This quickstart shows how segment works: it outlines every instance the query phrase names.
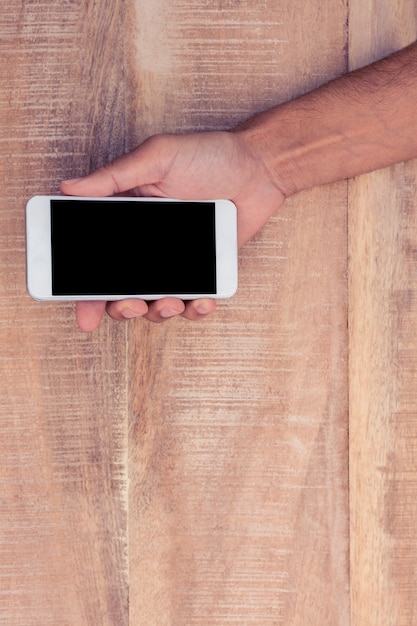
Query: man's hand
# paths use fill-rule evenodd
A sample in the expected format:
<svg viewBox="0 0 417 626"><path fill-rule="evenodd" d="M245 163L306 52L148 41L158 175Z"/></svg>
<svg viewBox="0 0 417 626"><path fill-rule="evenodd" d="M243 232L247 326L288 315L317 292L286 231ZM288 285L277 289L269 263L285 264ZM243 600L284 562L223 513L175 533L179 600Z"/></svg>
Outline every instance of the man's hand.
<svg viewBox="0 0 417 626"><path fill-rule="evenodd" d="M101 168L84 178L61 182L61 192L68 195L102 197L100 196L127 195L169 197L187 200L193 199L200 200L220 198L233 200L238 209L238 237L240 246L251 238L283 203L285 199L284 193L273 181L260 156L255 155L239 133L219 132L211 132L189 135L158 135L150 138L132 152ZM161 322L176 315L181 315L190 320L202 319L215 310L215 300L206 299L185 302L174 298L165 298L151 303L134 299L106 303L101 301L90 302L78 301L76 307L77 323L82 330L91 331L98 327L106 310L110 316L117 320L124 320L140 316L154 322Z"/></svg>

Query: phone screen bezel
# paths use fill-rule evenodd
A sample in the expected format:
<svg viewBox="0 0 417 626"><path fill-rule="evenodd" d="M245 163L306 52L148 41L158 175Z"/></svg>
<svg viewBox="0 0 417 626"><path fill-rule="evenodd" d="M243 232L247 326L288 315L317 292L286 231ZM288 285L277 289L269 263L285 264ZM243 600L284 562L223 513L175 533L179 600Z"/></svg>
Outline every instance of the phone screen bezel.
<svg viewBox="0 0 417 626"><path fill-rule="evenodd" d="M219 298L227 298L233 296L237 289L237 215L236 206L228 200L207 200L202 202L214 203L215 218L216 278L216 293L199 292L198 287L191 293L143 293L137 294L123 293L54 295L52 293L51 217L51 200L89 201L94 202L100 201L109 202L167 202L173 205L173 209L180 204L186 202L196 202L165 198L137 198L133 197L123 198L119 197L103 198L86 198L63 196L35 196L28 201L26 209L27 271L27 287L31 296L37 300L119 300L129 298L139 298L149 300L159 299L168 295L186 300L204 297ZM196 236L191 231L190 237Z"/></svg>

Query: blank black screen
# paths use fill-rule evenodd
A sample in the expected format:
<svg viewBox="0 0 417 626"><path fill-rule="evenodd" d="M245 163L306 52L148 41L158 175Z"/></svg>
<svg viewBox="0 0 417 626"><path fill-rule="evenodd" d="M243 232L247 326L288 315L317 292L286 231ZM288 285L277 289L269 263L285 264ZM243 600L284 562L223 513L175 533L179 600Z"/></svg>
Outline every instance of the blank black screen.
<svg viewBox="0 0 417 626"><path fill-rule="evenodd" d="M94 295L181 294L216 293L215 208L214 203L187 202L159 202L118 200L114 201L60 199L51 201L52 283L52 294L58 296Z"/></svg>

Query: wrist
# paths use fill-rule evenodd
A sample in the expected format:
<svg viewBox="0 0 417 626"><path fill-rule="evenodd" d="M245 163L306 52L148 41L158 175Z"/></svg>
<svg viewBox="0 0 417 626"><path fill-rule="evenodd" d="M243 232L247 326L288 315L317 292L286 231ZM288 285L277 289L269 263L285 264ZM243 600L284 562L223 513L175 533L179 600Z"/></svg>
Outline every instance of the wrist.
<svg viewBox="0 0 417 626"><path fill-rule="evenodd" d="M378 136L378 123L370 116L359 125L355 117L355 112L346 105L341 116L340 108L327 103L326 88L320 90L260 114L236 129L252 153L261 161L274 183L286 197L315 186L345 179L367 170L374 169L375 153L375 146L372 142L367 146L367 137Z"/></svg>
<svg viewBox="0 0 417 626"><path fill-rule="evenodd" d="M417 45L413 45L386 59L336 79L294 100L260 114L234 129L241 137L248 149L263 166L270 179L287 197L299 191L323 184L338 181L416 157L417 153L417 119L415 115L415 102L417 95Z"/></svg>
<svg viewBox="0 0 417 626"><path fill-rule="evenodd" d="M233 129L239 136L245 147L255 161L261 164L270 180L282 193L286 198L300 191L308 186L304 178L299 159L303 146L303 142L297 121L291 118L291 112L287 110L292 103L282 105L259 114Z"/></svg>

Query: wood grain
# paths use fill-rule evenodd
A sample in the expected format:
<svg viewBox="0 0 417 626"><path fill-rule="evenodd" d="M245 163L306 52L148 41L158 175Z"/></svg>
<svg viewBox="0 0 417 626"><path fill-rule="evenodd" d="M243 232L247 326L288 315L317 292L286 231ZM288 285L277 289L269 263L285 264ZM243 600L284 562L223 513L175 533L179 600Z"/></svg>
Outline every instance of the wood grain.
<svg viewBox="0 0 417 626"><path fill-rule="evenodd" d="M345 71L347 62L345 46L347 36L346 27L347 9L345 1L336 6L316 0L306 3L283 0L278 4L272 0L204 0L200 2L156 0L152 3L142 0L134 0L137 16L135 69L136 73L136 106L130 110L129 136L133 145L150 134L161 132L182 132L228 128L251 114L300 94Z"/></svg>
<svg viewBox="0 0 417 626"><path fill-rule="evenodd" d="M272 624L348 626L349 622L347 473L346 184L307 193L291 202L240 255L240 293L228 303L222 303L213 319L194 325L180 319L156 328L140 321L129 326L131 413L129 456L130 494L130 624L206 626L233 624L266 626ZM138 110L132 113L129 136L138 141L152 132L220 129L345 71L346 6L311 2L178 2L136 2L138 25Z"/></svg>
<svg viewBox="0 0 417 626"><path fill-rule="evenodd" d="M350 182L315 189L293 198L240 253L240 285L237 297L221 304L215 316L198 325L179 319L158 327L139 320L123 326L106 319L98 332L85 336L76 329L72 305L41 305L30 300L25 291L24 203L31 194L56 191L61 178L80 175L129 149L153 132L227 128L254 112L293 97L347 70L359 66L405 45L417 37L415 0L349 2L291 0L173 0L53 0L3 1L0 16L0 342L0 441L0 624L6 626L224 626L228 625L413 626L417 620L415 561L416 477L415 456L416 319L415 268L417 227L415 213L416 163L402 164ZM347 287L347 210L349 205L349 301ZM348 460L348 387L350 408ZM350 481L350 528L348 502L348 477Z"/></svg>
<svg viewBox="0 0 417 626"><path fill-rule="evenodd" d="M126 330L108 322L93 336L83 335L76 330L72 305L41 305L30 300L25 291L24 204L31 194L55 192L60 178L76 175L124 147L124 115L122 61L123 3L119 2L17 2L4 0L0 14L0 129L0 221L0 343L0 427L1 449L0 476L0 623L9 626L79 626L88 624L121 625L128 623L126 424L127 387L126 364Z"/></svg>
<svg viewBox="0 0 417 626"><path fill-rule="evenodd" d="M347 433L345 326L346 294L344 283L345 255L339 251L343 236L343 193L335 206L336 188L324 196L322 190L289 207L264 234L262 251L253 243L242 257L245 287L232 305L221 307L214 320L189 328L186 322L151 329L139 323L136 331L135 370L136 391L130 446L132 488L130 496L131 589L138 592L131 596L131 623L168 624L306 624L348 624ZM331 272L327 266L320 243L324 239L330 242ZM309 226L295 246L301 222ZM299 257L299 244L306 250L302 261Z"/></svg>
<svg viewBox="0 0 417 626"><path fill-rule="evenodd" d="M413 626L417 621L416 574L417 541L415 532L417 515L416 419L417 346L415 336L417 312L415 265L417 244L416 215L417 162L410 162L357 178L349 184L349 221L350 277L349 281L350 431L351 570L352 626ZM350 5L350 65L355 67L368 63L410 43L417 38L417 17L415 1L385 2L355 2ZM360 26L371 35L366 38L361 36Z"/></svg>

